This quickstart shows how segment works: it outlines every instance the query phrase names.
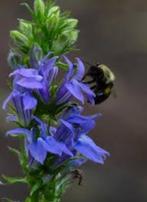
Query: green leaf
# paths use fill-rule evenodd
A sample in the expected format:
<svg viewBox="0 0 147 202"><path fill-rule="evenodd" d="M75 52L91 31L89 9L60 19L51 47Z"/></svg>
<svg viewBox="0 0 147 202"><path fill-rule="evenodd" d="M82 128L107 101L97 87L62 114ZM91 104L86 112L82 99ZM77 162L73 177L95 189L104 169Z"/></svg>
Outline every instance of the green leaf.
<svg viewBox="0 0 147 202"><path fill-rule="evenodd" d="M15 154L19 157L20 157L20 151L14 148L10 147L7 148L11 151L11 152Z"/></svg>
<svg viewBox="0 0 147 202"><path fill-rule="evenodd" d="M41 180L37 182L36 181L36 185L35 183L31 190L30 195L31 196L33 196L43 185L42 181Z"/></svg>
<svg viewBox="0 0 147 202"><path fill-rule="evenodd" d="M25 178L18 177L20 178L16 177L10 177L3 175L2 174L2 178L5 180L6 184L14 184L19 183L28 184L27 179Z"/></svg>
<svg viewBox="0 0 147 202"><path fill-rule="evenodd" d="M28 158L27 160L27 155L26 155L24 150L23 152L23 148L21 152L14 148L10 147L8 147L10 151L17 155L19 159L20 164L24 170L25 171L27 171L28 167L28 160L27 162Z"/></svg>
<svg viewBox="0 0 147 202"><path fill-rule="evenodd" d="M19 4L26 7L31 14L33 14L33 10L31 8L27 3L23 2L24 3Z"/></svg>

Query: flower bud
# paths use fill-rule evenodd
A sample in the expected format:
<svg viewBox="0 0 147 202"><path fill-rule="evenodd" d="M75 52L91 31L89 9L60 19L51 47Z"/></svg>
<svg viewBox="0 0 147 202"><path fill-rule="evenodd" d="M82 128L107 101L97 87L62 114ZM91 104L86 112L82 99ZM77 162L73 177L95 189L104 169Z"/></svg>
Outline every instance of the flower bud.
<svg viewBox="0 0 147 202"><path fill-rule="evenodd" d="M41 21L44 17L45 11L45 5L43 1L44 0L35 0L34 5L35 16L39 19L40 17Z"/></svg>
<svg viewBox="0 0 147 202"><path fill-rule="evenodd" d="M15 31L11 31L10 34L11 37L16 44L18 45L22 44L20 45L26 45L27 46L29 42L27 37L23 34L18 31L14 30Z"/></svg>
<svg viewBox="0 0 147 202"><path fill-rule="evenodd" d="M67 19L66 21L68 26L73 29L74 28L77 26L78 22L78 20L76 19L70 18L72 19Z"/></svg>
<svg viewBox="0 0 147 202"><path fill-rule="evenodd" d="M32 36L32 27L31 23L25 22L24 20L20 20L19 24L19 28L21 32L28 36Z"/></svg>
<svg viewBox="0 0 147 202"><path fill-rule="evenodd" d="M60 10L58 6L53 6L55 7L50 8L48 12L47 17L48 17L55 13L60 12Z"/></svg>
<svg viewBox="0 0 147 202"><path fill-rule="evenodd" d="M72 31L66 32L65 34L67 37L69 44L71 45L75 43L78 37L78 33L80 33L76 30L74 30Z"/></svg>

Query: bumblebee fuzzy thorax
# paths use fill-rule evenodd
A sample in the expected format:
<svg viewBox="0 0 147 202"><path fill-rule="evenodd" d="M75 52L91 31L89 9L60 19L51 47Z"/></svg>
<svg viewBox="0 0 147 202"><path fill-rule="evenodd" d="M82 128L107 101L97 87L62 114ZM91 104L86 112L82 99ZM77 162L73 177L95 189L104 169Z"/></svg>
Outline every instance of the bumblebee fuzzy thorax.
<svg viewBox="0 0 147 202"><path fill-rule="evenodd" d="M99 66L98 64L98 68L102 69L105 75L107 82L105 83L114 82L115 80L115 75L114 74L109 67L104 64L100 64Z"/></svg>

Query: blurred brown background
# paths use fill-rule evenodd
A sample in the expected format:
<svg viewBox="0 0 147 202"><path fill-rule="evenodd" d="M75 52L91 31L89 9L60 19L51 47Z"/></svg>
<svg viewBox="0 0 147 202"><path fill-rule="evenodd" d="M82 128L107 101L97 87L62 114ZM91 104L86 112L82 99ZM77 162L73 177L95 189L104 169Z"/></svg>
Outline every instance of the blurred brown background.
<svg viewBox="0 0 147 202"><path fill-rule="evenodd" d="M101 105L94 108L88 107L88 111L93 112L99 111L103 113L103 118L97 123L97 127L93 130L92 134L99 145L106 149L111 153L111 157L106 162L104 166L95 165L91 163L84 166L84 180L82 186L74 185L65 196L63 201L70 202L147 202L147 196L147 112L146 108L147 100L147 7L147 0L80 0L76 1L70 0L58 0L57 2L62 8L71 10L73 16L80 20L79 26L80 34L78 45L80 51L76 53L86 60L93 63L99 61L108 65L112 68L115 73L117 78L116 85L117 98L115 99L112 97ZM6 80L10 71L6 61L9 45L9 30L14 29L17 23L16 18L27 17L28 14L24 8L19 6L20 0L6 0L0 2L0 27L1 25L0 37L0 104L9 92L7 87ZM14 139L4 137L5 132L10 126L5 121L5 113L0 109L1 118L0 127L0 174L4 173L8 175L19 175L21 174L17 159L7 150L7 146L17 144ZM9 197L15 200L22 202L27 192L26 187L17 185L15 186L0 187L0 198L5 197Z"/></svg>

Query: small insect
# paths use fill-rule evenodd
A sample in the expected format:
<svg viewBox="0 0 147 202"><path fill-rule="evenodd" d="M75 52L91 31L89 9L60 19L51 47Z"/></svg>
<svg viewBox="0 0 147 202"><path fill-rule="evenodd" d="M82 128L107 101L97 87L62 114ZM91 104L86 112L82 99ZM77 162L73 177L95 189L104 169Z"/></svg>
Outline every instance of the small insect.
<svg viewBox="0 0 147 202"><path fill-rule="evenodd" d="M90 85L91 90L96 94L95 100L95 104L99 104L106 100L110 95L112 91L112 89L114 85L115 76L108 66L107 66L104 64L99 64L95 65L91 65L88 71L85 75L83 79L83 82L89 85Z"/></svg>
<svg viewBox="0 0 147 202"><path fill-rule="evenodd" d="M81 170L79 169L75 169L75 170L71 172L73 180L74 179L78 179L78 185L81 185L83 178L83 174Z"/></svg>

